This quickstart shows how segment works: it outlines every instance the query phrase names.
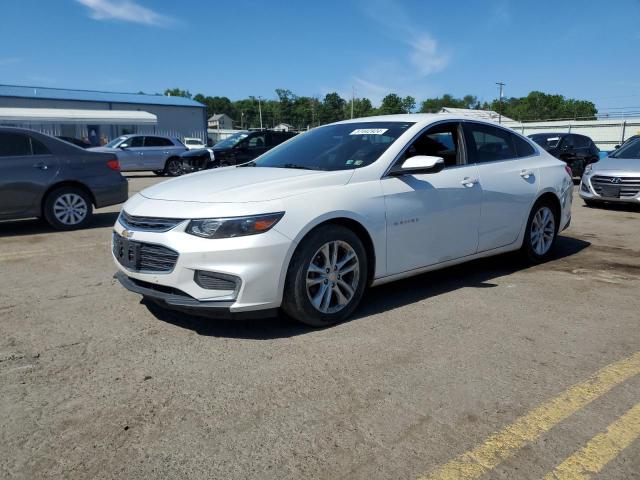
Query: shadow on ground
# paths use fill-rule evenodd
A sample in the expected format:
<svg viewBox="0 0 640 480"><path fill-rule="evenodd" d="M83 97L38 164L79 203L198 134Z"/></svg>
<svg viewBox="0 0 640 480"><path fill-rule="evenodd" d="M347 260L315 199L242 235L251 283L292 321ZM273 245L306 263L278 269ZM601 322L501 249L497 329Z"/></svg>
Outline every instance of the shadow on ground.
<svg viewBox="0 0 640 480"><path fill-rule="evenodd" d="M57 231L51 227L42 219L30 219L6 221L0 221L0 238L5 237L10 237L45 234ZM102 212L100 213L94 213L93 217L89 225L81 230L89 230L99 228L110 227L114 225L120 212Z"/></svg>
<svg viewBox="0 0 640 480"><path fill-rule="evenodd" d="M365 295L360 306L349 321L354 321L372 315L381 313L462 288L493 288L497 284L491 283L492 279L530 268L531 264L524 262L517 254L505 254L474 261L448 268L420 275L370 289ZM152 302L143 302L151 313L159 320L184 328L192 330L203 336L209 336L263 340L290 337L311 332L315 329L289 319L283 315L268 319L246 320L223 320L203 318L163 309ZM554 255L548 262L561 261L576 254L590 246L589 242L566 236L559 236Z"/></svg>

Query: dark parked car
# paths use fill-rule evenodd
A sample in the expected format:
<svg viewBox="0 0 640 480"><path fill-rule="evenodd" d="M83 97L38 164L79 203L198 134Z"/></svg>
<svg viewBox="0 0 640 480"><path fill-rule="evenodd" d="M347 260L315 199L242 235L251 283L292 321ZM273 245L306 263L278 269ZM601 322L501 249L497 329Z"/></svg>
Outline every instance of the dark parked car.
<svg viewBox="0 0 640 480"><path fill-rule="evenodd" d="M0 219L12 219L34 217L44 218L52 227L63 230L69 230L86 226L91 219L93 207L99 208L123 202L128 198L128 182L120 173L118 158L112 154L87 151L51 136L24 129L0 127Z"/></svg>
<svg viewBox="0 0 640 480"><path fill-rule="evenodd" d="M622 142L622 143L615 146L615 150L616 150L626 145L632 141L636 139L640 138L640 135L633 135Z"/></svg>
<svg viewBox="0 0 640 480"><path fill-rule="evenodd" d="M218 166L217 162L212 157L210 149L206 149L198 149L190 150L181 154L182 166L182 173L188 173L213 168Z"/></svg>
<svg viewBox="0 0 640 480"><path fill-rule="evenodd" d="M589 137L583 135L563 133L540 133L527 136L539 145L552 155L566 163L572 170L574 176L581 178L587 165L599 161L599 150L594 143Z"/></svg>
<svg viewBox="0 0 640 480"><path fill-rule="evenodd" d="M213 148L214 156L214 166L227 166L245 163L259 156L274 147L295 136L296 134L292 132L286 132L267 130L261 130L259 131L241 131L216 144Z"/></svg>
<svg viewBox="0 0 640 480"><path fill-rule="evenodd" d="M93 147L93 145L80 139L79 139L72 137L60 136L55 137L65 141L73 144L81 148L87 149Z"/></svg>

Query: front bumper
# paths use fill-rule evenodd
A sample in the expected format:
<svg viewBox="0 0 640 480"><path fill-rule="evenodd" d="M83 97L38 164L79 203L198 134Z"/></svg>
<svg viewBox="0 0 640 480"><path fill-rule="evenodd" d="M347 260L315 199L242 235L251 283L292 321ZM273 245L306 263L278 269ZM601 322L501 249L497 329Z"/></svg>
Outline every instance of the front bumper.
<svg viewBox="0 0 640 480"><path fill-rule="evenodd" d="M124 287L130 291L141 295L145 298L153 301L162 307L181 312L210 318L225 319L268 318L276 315L278 311L277 308L252 311L244 311L236 312L232 311L233 301L218 301L208 302L200 301L176 289L158 288L156 285L130 278L121 271L119 271L114 276L120 283Z"/></svg>
<svg viewBox="0 0 640 480"><path fill-rule="evenodd" d="M112 251L112 256L119 271L132 282L122 284L130 290L161 302L168 307L219 313L221 309L228 309L230 316L242 312L277 309L281 303L286 268L293 246L292 241L274 229L262 234L225 239L204 239L184 232L188 221L186 220L167 232L128 231L130 240L147 244L160 245L179 253L171 272L155 272L131 270L119 263ZM239 288L223 290L204 288L195 281L196 271L232 276L239 279ZM167 292L167 288L179 291L180 298L157 294ZM125 229L118 220L114 226L114 232L122 236ZM137 282L135 289L129 287Z"/></svg>
<svg viewBox="0 0 640 480"><path fill-rule="evenodd" d="M579 188L579 196L584 200L619 203L640 205L640 190L635 196L629 196L611 197L600 194L597 193L591 181L591 177L604 174L601 172L595 172L589 175L586 174L582 177ZM623 178L627 178L628 174L623 173L619 174L606 172L606 176L618 177ZM639 175L633 175L633 177L638 177Z"/></svg>

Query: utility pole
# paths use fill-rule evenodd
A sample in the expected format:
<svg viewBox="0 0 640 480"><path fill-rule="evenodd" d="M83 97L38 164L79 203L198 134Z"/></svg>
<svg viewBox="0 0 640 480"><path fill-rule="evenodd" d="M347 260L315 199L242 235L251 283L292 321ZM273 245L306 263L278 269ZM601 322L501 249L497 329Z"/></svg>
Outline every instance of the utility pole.
<svg viewBox="0 0 640 480"><path fill-rule="evenodd" d="M502 82L495 82L497 83L495 84L499 86L499 123L501 123L501 117L503 106L503 88L506 84Z"/></svg>
<svg viewBox="0 0 640 480"><path fill-rule="evenodd" d="M354 117L354 109L355 93L355 89L352 85L352 94L351 111L351 119L355 118Z"/></svg>
<svg viewBox="0 0 640 480"><path fill-rule="evenodd" d="M260 126L261 131L263 128L263 124L261 108L261 96L258 96L259 106L259 110Z"/></svg>

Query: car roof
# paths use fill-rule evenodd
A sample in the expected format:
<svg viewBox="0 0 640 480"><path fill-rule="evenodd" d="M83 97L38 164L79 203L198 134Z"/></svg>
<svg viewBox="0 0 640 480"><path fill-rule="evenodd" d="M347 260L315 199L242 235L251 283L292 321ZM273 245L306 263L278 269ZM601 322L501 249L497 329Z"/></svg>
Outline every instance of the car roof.
<svg viewBox="0 0 640 480"><path fill-rule="evenodd" d="M507 126L499 124L497 121L483 119L469 115L450 114L438 113L414 113L412 114L402 114L382 115L350 119L337 122L333 124L366 123L367 122L410 122L422 125L427 125L436 121L470 121L509 129Z"/></svg>

